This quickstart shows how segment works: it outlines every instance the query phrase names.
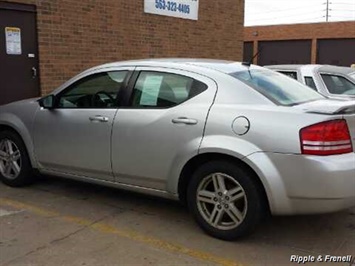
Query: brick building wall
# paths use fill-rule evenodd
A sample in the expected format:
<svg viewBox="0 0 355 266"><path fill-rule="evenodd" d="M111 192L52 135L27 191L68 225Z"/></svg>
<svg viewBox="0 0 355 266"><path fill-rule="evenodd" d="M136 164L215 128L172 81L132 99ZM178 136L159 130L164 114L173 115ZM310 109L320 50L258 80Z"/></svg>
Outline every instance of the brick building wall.
<svg viewBox="0 0 355 266"><path fill-rule="evenodd" d="M355 38L355 21L351 21L347 22L316 23L304 24L283 25L269 26L260 26L244 27L244 42L253 42L254 51L258 51L258 43L261 41L269 41L292 40L312 40L311 62L316 64L317 58L317 41L323 39L351 39ZM258 62L256 56L254 63Z"/></svg>
<svg viewBox="0 0 355 266"><path fill-rule="evenodd" d="M37 19L41 84L42 94L47 94L70 77L92 66L107 62L130 59L161 57L193 57L241 60L242 56L244 12L244 0L228 0L220 1L200 0L199 9L199 17L197 21L149 14L144 13L144 0L129 1L119 0L11 0L10 2L37 5Z"/></svg>

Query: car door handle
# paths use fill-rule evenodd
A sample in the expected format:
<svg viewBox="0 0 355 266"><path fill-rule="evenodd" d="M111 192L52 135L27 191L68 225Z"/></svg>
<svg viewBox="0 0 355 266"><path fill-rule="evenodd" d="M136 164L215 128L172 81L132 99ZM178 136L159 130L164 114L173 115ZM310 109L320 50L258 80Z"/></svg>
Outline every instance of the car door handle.
<svg viewBox="0 0 355 266"><path fill-rule="evenodd" d="M195 119L193 119L185 117L178 117L180 118L176 118L172 119L172 123L176 124L180 124L193 125L197 124L199 122Z"/></svg>
<svg viewBox="0 0 355 266"><path fill-rule="evenodd" d="M89 120L92 122L108 122L109 120L109 118L107 117L102 116L98 115L99 116L89 117Z"/></svg>

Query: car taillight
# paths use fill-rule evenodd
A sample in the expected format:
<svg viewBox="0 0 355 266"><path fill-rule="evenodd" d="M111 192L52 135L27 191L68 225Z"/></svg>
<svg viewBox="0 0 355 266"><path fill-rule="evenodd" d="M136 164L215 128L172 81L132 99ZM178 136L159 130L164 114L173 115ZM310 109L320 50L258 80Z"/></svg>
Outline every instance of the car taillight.
<svg viewBox="0 0 355 266"><path fill-rule="evenodd" d="M317 155L331 155L349 153L353 151L351 142L351 138L347 124L346 120L340 119L336 120L328 121L312 125L304 128L300 130L300 137L302 154Z"/></svg>

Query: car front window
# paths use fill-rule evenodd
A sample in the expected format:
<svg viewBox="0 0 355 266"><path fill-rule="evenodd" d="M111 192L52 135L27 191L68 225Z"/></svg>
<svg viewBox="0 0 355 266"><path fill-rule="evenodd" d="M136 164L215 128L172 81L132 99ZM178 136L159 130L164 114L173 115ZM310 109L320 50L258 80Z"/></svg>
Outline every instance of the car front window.
<svg viewBox="0 0 355 266"><path fill-rule="evenodd" d="M314 101L320 99L325 98L317 92L293 79L286 76L282 74L269 70L265 69L248 69L250 70L241 71L228 74L253 88L274 102L278 104L288 106L300 104L306 102Z"/></svg>
<svg viewBox="0 0 355 266"><path fill-rule="evenodd" d="M353 83L349 80L344 77L336 75L328 74L321 74L321 76L329 92L329 93L333 94L344 95L355 95L355 84Z"/></svg>
<svg viewBox="0 0 355 266"><path fill-rule="evenodd" d="M127 71L114 71L112 72L105 72L91 75L80 80L76 82L63 92L58 98L59 108L113 108L117 107L117 96L127 74Z"/></svg>

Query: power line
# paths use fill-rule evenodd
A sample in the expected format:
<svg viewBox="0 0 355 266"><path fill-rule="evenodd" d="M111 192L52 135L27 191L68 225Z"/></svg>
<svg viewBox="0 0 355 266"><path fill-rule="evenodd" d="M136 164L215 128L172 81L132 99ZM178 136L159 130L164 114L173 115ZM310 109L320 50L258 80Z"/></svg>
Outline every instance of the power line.
<svg viewBox="0 0 355 266"><path fill-rule="evenodd" d="M302 20L314 19L315 12L313 11L309 11L301 14L286 14L277 16L267 17L260 17L252 19L252 21L266 21L278 19L284 19L298 17ZM310 15L312 15L311 19L310 16Z"/></svg>
<svg viewBox="0 0 355 266"><path fill-rule="evenodd" d="M328 10L333 11L349 12L355 12L355 8L352 10L338 9L334 9L332 8Z"/></svg>
<svg viewBox="0 0 355 266"><path fill-rule="evenodd" d="M348 16L345 16L333 15L329 17L334 18L346 18L350 19L355 20L355 16L350 16L352 17Z"/></svg>
<svg viewBox="0 0 355 266"><path fill-rule="evenodd" d="M298 14L292 14L294 15L289 15L273 17L265 18L256 18L252 20L255 21L263 21L267 20L282 19L286 19L292 17L300 17L300 15ZM314 12L310 12L306 14L307 16L302 17L299 19L310 19L309 15L312 15L311 19L314 18ZM304 15L306 15L304 14L306 13L301 14Z"/></svg>
<svg viewBox="0 0 355 266"><path fill-rule="evenodd" d="M252 13L255 15L259 14L272 13L280 12L291 11L300 9L304 10L306 8L303 6L301 7L295 7L284 9L271 10L267 11L255 12L249 12ZM307 8L314 7L320 7L320 4L316 4L318 5L311 5L307 6Z"/></svg>
<svg viewBox="0 0 355 266"><path fill-rule="evenodd" d="M276 18L258 19L253 19L253 21L251 22L255 23L270 22L274 20L280 21L284 21L287 22L287 17L282 17L284 18ZM293 19L291 22L298 21L304 21L304 22L316 20L322 19L325 17L323 16L316 16L318 17L312 16L314 17L306 17L297 19Z"/></svg>
<svg viewBox="0 0 355 266"><path fill-rule="evenodd" d="M320 22L325 18L321 17L318 17L316 18L304 20L299 20L285 21L287 20L281 21L274 21L276 22L270 21L266 21L265 23L261 22L246 23L245 26L250 27L254 26L269 25L281 25L279 24L286 25L299 24L312 23L316 23Z"/></svg>
<svg viewBox="0 0 355 266"><path fill-rule="evenodd" d="M330 2L330 4L337 5L344 5L355 6L354 4L348 3L341 3L335 2L337 3Z"/></svg>
<svg viewBox="0 0 355 266"><path fill-rule="evenodd" d="M355 5L352 5L348 3L335 3L331 2L328 0L324 3L322 4L326 5L325 13L326 12L325 16L326 22L329 22L329 18L331 15L330 16L330 11L334 11L349 12L354 12L355 10L351 9L353 10L346 9L345 11L344 9L330 8L330 5L334 5L332 6L339 4L348 4L354 7L355 9ZM334 17L333 13L332 16L333 17ZM342 17L341 15L340 17Z"/></svg>
<svg viewBox="0 0 355 266"><path fill-rule="evenodd" d="M273 23L273 21L280 23L277 21L283 21L282 23L296 22L300 21L305 22L314 22L314 20L318 20L317 22L325 21L327 22L334 21L338 18L339 19L345 19L352 20L353 16L352 12L355 12L355 1L354 4L342 2L337 4L336 0L324 0L323 4L321 3L309 5L297 6L286 8L278 9L274 7L274 11L266 6L264 11L254 10L257 12L253 12L252 6L250 6L248 12L252 18L248 18L249 14L246 18L246 23L249 19L251 21L246 24L258 24L262 25L263 22L268 23ZM257 1L259 0L245 0L251 3L265 3L264 0ZM291 19L288 21L284 21L288 18ZM319 15L318 12L321 17L315 17ZM306 13L301 11L306 10ZM324 14L323 16L320 14ZM354 18L355 21L355 15Z"/></svg>
<svg viewBox="0 0 355 266"><path fill-rule="evenodd" d="M348 17L345 13L346 16L340 15L338 15L334 14L334 10L336 14L338 12L336 11L345 12L354 12L355 10L350 9L352 10L346 9L346 10L339 8L340 9L334 8L330 8L330 4L334 6L336 4L332 2L329 2L329 0L327 0L327 2L323 4L326 4L326 12L325 19L326 17L326 22L329 22L329 17L336 18L347 18L349 19L354 18L355 20L355 16ZM345 3L335 3L337 4L347 4ZM332 10L332 15L330 15L330 13ZM355 5L353 5L354 6L355 8Z"/></svg>

